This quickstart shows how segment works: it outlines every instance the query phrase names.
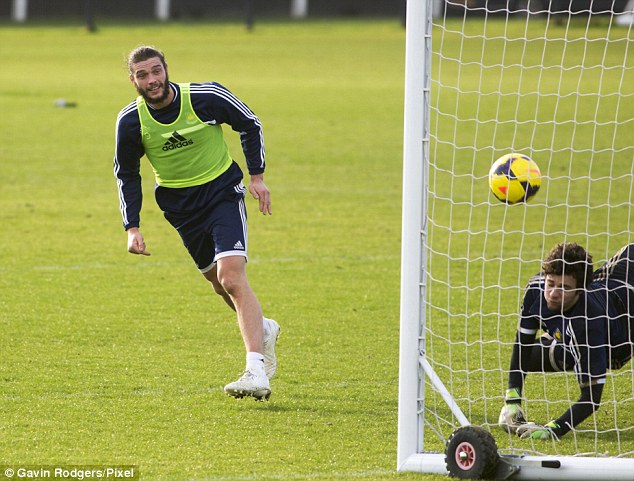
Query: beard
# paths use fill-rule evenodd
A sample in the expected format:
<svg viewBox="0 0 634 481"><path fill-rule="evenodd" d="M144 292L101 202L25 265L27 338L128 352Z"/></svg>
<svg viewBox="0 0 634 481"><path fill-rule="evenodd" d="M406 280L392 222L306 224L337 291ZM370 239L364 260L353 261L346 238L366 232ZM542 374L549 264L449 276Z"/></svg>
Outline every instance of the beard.
<svg viewBox="0 0 634 481"><path fill-rule="evenodd" d="M136 89L137 91L143 98L148 104L160 104L164 102L168 98L170 93L169 80L167 73L165 79L162 85L163 91L160 97L156 98L151 97L148 95L148 91L137 86Z"/></svg>

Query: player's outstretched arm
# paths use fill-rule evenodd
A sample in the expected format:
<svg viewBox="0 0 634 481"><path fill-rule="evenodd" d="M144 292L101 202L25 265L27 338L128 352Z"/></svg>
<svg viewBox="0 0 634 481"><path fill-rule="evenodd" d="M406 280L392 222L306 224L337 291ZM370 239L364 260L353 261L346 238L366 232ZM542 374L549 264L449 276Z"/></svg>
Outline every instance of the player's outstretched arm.
<svg viewBox="0 0 634 481"><path fill-rule="evenodd" d="M149 256L150 254L146 249L146 248L143 236L137 227L132 227L127 230L128 236L128 252L133 254Z"/></svg>
<svg viewBox="0 0 634 481"><path fill-rule="evenodd" d="M589 417L599 408L603 387L605 385L596 383L590 386L585 386L581 388L580 398L560 417L543 425L535 424L530 425L528 424L517 429L517 435L524 439L530 438L540 440L559 439L573 428Z"/></svg>

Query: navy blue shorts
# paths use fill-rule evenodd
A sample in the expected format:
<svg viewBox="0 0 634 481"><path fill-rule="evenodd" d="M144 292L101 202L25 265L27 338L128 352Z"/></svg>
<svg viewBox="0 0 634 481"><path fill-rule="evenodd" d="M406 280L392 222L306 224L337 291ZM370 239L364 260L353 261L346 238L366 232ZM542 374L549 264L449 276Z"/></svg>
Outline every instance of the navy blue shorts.
<svg viewBox="0 0 634 481"><path fill-rule="evenodd" d="M230 256L247 256L247 214L244 200L246 189L242 182L242 172L236 163L218 178L200 186L181 188L168 188L157 186L155 190L156 200L165 217L178 232L184 244L199 270L204 273L212 269L219 258Z"/></svg>

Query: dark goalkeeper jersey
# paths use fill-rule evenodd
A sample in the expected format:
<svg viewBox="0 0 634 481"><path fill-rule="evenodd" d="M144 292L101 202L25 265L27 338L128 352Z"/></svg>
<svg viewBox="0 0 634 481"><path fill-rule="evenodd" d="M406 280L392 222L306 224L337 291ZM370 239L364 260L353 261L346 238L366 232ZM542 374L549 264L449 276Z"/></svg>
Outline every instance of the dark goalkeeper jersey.
<svg viewBox="0 0 634 481"><path fill-rule="evenodd" d="M564 347L565 364L573 367L578 381L581 386L605 382L607 369L618 369L631 358L628 316L619 298L605 281L594 281L589 288L581 293L579 300L571 310L565 313L548 310L544 296L544 288L545 280L543 275L535 275L529 282L523 302L520 323L520 333L535 335L540 328L549 334Z"/></svg>
<svg viewBox="0 0 634 481"><path fill-rule="evenodd" d="M215 82L191 84L191 103L196 114L202 121L211 125L227 124L239 134L249 174L254 175L263 173L265 169L265 156L262 129L259 119L248 107L223 86ZM114 172L116 179L124 228L139 227L142 196L140 170L140 160L145 154L141 136L141 128L136 101L133 101L120 111L116 123L116 149L114 159ZM170 82L170 87L175 93L174 101L168 106L159 110L149 108L152 118L163 124L170 124L176 120L181 110L181 98L179 86ZM196 197L196 188L192 186L192 196Z"/></svg>

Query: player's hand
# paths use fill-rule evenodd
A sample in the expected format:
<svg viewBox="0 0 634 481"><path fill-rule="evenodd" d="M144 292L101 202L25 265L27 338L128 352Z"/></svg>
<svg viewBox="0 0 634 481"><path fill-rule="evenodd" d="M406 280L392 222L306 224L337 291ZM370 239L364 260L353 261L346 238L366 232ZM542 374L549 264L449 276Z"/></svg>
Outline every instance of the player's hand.
<svg viewBox="0 0 634 481"><path fill-rule="evenodd" d="M504 430L514 435L519 427L527 423L526 417L521 405L521 396L519 388L508 388L505 393L505 404L500 413L498 420L498 425Z"/></svg>
<svg viewBox="0 0 634 481"><path fill-rule="evenodd" d="M133 227L127 230L128 236L128 252L134 254L147 256L151 255L146 249L146 248L143 236L140 232L137 227Z"/></svg>
<svg viewBox="0 0 634 481"><path fill-rule="evenodd" d="M257 175L251 175L250 179L249 190L251 194L255 199L259 201L259 211L264 215L268 214L272 214L270 193L268 189L263 180L263 174L259 174Z"/></svg>
<svg viewBox="0 0 634 481"><path fill-rule="evenodd" d="M552 421L544 425L529 423L522 426L517 429L517 434L521 439L544 440L548 440L553 439L558 440L558 438L552 430L560 427L555 421Z"/></svg>
<svg viewBox="0 0 634 481"><path fill-rule="evenodd" d="M524 411L519 403L506 403L501 410L498 421L499 426L503 429L512 434L515 434L520 427L529 424L535 424L533 423L527 423Z"/></svg>

